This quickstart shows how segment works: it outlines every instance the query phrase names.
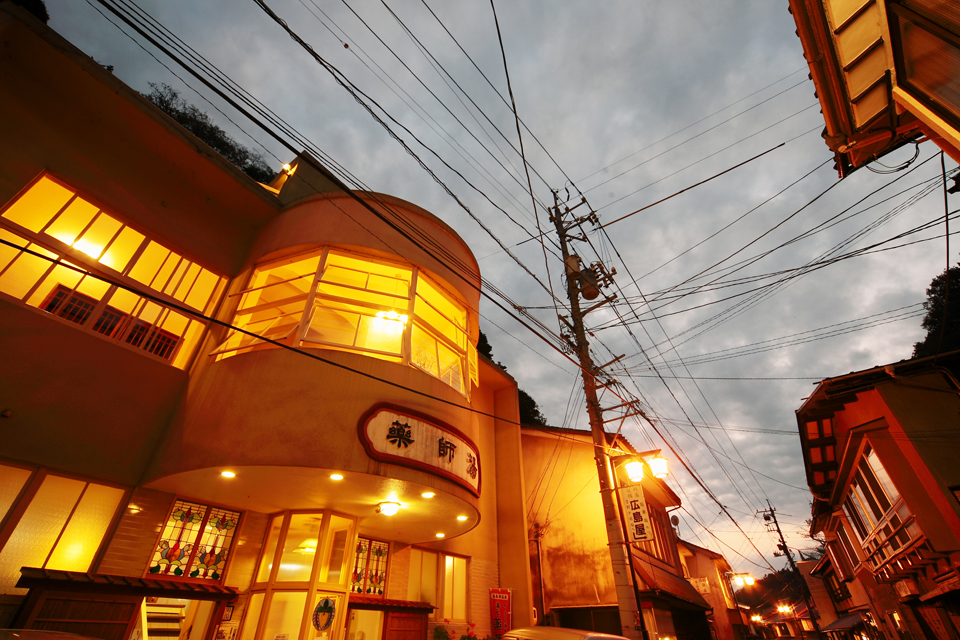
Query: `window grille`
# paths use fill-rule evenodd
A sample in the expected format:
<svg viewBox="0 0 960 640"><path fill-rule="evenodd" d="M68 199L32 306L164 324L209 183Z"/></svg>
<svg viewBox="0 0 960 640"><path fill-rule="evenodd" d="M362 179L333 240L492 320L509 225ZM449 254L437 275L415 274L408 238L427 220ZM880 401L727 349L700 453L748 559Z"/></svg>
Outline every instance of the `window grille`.
<svg viewBox="0 0 960 640"><path fill-rule="evenodd" d="M60 181L44 175L5 208L0 216L0 237L29 251L0 246L0 292L26 305L38 308L88 331L118 340L180 367L185 368L206 324L193 317L135 294L117 284L136 290L147 288L157 298L204 313L211 311L227 280L139 232ZM66 263L79 267L81 271L67 267ZM48 260L28 252L47 256Z"/></svg>

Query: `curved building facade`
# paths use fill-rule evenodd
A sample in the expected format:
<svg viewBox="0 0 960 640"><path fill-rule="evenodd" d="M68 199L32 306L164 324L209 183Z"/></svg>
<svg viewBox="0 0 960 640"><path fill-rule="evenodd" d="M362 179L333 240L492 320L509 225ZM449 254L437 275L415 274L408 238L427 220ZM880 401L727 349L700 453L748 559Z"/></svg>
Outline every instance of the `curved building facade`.
<svg viewBox="0 0 960 640"><path fill-rule="evenodd" d="M456 632L497 633L491 602L511 603L514 627L532 623L516 383L477 351L480 272L471 250L447 224L418 206L383 194L342 191L319 163L303 153L268 186L252 181L66 41L7 3L0 10L0 25L5 41L0 127L0 348L11 365L0 370L0 627L55 629L111 640L175 637L185 640L421 640L446 619Z"/></svg>

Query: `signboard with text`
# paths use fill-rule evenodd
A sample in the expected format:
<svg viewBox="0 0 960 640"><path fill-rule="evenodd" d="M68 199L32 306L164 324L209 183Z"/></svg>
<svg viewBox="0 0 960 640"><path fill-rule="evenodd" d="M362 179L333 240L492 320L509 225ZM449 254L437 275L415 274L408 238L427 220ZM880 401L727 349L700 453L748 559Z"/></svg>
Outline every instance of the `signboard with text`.
<svg viewBox="0 0 960 640"><path fill-rule="evenodd" d="M490 588L491 635L499 639L503 634L512 629L512 593L510 589L502 589Z"/></svg>
<svg viewBox="0 0 960 640"><path fill-rule="evenodd" d="M702 595L710 594L710 586L708 578L696 577L689 577L688 580L698 593Z"/></svg>
<svg viewBox="0 0 960 640"><path fill-rule="evenodd" d="M644 542L654 540L654 534L649 519L646 503L641 486L636 484L620 487L618 491L620 498L629 542Z"/></svg>
<svg viewBox="0 0 960 640"><path fill-rule="evenodd" d="M471 439L455 428L440 421L418 413L390 405L378 405L365 415L359 425L359 436L369 456L377 460L415 468L444 477L459 484L479 498L481 482L480 456L478 449Z"/></svg>

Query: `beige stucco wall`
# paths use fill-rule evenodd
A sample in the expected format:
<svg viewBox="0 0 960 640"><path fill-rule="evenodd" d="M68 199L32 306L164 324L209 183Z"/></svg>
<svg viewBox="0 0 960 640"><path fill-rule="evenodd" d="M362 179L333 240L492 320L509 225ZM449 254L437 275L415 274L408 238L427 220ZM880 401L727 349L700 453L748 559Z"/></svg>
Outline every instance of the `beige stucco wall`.
<svg viewBox="0 0 960 640"><path fill-rule="evenodd" d="M231 276L240 269L258 229L277 213L275 198L87 56L83 55L58 35L31 20L19 22L0 9L0 78L0 157L8 159L0 176L0 203L6 203L43 170L54 172L130 222L140 225L198 259L202 265Z"/></svg>
<svg viewBox="0 0 960 640"><path fill-rule="evenodd" d="M574 436L529 430L523 430L524 473L530 526L539 525L542 529L541 546L545 609L566 606L612 605L617 603L607 538L592 443L588 440L576 441Z"/></svg>

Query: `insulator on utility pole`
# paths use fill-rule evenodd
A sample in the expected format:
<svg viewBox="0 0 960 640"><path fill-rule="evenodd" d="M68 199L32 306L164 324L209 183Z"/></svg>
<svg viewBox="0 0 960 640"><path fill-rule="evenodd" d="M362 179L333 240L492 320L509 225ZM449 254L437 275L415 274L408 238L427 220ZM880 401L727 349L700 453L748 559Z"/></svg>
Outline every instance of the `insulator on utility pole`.
<svg viewBox="0 0 960 640"><path fill-rule="evenodd" d="M591 356L583 319L587 311L581 310L580 297L591 301L599 296L601 287L608 283L611 277L598 263L583 269L579 257L570 250L570 230L594 219L590 215L567 222L563 218L570 213L570 209L560 207L555 191L554 196L555 204L551 211L550 221L555 224L565 269L570 312L569 320L560 317L570 330L569 343L579 363L594 447L600 490L619 612L621 634L631 639L646 638L645 625L640 609L630 557L630 549L626 543L615 495L616 485L607 446L600 403L597 392L597 370Z"/></svg>

